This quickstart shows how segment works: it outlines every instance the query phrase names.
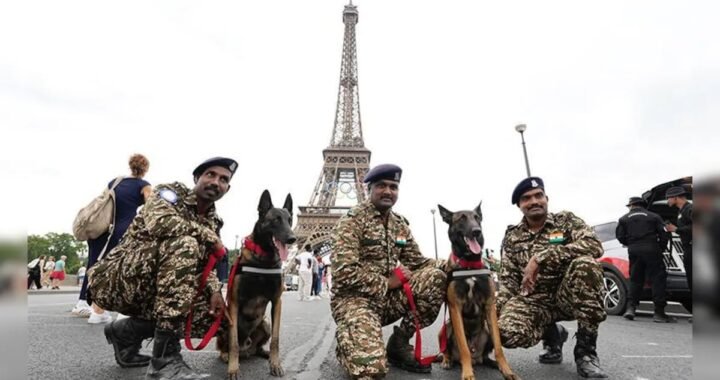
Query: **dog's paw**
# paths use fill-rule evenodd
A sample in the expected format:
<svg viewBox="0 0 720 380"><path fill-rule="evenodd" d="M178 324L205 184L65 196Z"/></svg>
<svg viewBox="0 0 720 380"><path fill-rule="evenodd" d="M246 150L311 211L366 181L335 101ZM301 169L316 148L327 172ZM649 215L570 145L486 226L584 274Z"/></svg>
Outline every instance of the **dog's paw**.
<svg viewBox="0 0 720 380"><path fill-rule="evenodd" d="M270 367L270 372L272 376L274 376L279 377L284 376L284 370L280 364L271 364Z"/></svg>
<svg viewBox="0 0 720 380"><path fill-rule="evenodd" d="M448 370L452 368L452 362L447 358L443 358L442 362L441 363L441 368Z"/></svg>
<svg viewBox="0 0 720 380"><path fill-rule="evenodd" d="M228 363L229 358L229 354L226 352L220 352L219 359L225 363Z"/></svg>
<svg viewBox="0 0 720 380"><path fill-rule="evenodd" d="M510 373L503 376L505 380L521 380L521 379L518 375L511 373Z"/></svg>
<svg viewBox="0 0 720 380"><path fill-rule="evenodd" d="M239 380L240 378L239 371L234 371L236 372L232 373L229 371L228 370L227 379L228 380Z"/></svg>
<svg viewBox="0 0 720 380"><path fill-rule="evenodd" d="M462 380L475 380L475 377L473 371L465 372L464 370L461 375Z"/></svg>

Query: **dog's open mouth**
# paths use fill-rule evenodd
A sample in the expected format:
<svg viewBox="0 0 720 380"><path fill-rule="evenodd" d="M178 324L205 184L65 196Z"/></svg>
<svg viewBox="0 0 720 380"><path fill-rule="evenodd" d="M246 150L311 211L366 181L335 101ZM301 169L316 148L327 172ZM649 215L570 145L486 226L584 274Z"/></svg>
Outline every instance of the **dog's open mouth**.
<svg viewBox="0 0 720 380"><path fill-rule="evenodd" d="M274 237L273 238L273 243L279 254L282 261L286 261L288 254L288 250L286 244L282 243L281 241Z"/></svg>
<svg viewBox="0 0 720 380"><path fill-rule="evenodd" d="M464 240L466 244L470 251L474 254L481 254L482 250L482 246L478 243L475 237L470 238L466 237L465 236Z"/></svg>

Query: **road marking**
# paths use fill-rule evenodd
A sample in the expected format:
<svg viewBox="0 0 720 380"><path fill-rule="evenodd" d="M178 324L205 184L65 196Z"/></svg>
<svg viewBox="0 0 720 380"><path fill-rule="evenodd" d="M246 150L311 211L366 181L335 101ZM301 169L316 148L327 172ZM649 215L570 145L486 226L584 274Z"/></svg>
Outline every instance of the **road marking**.
<svg viewBox="0 0 720 380"><path fill-rule="evenodd" d="M690 355L624 355L621 357L626 358L691 358L694 356Z"/></svg>

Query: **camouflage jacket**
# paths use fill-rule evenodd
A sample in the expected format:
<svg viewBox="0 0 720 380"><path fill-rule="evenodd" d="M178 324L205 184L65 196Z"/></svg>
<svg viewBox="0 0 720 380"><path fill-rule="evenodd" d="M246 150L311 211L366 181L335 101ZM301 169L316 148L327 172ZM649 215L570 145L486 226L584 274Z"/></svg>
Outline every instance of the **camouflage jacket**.
<svg viewBox="0 0 720 380"><path fill-rule="evenodd" d="M111 260L120 258L127 252L135 252L125 258L132 257L139 261L146 261L147 256L155 256L163 240L184 236L190 236L196 239L201 248L197 266L197 276L199 280L203 270L208 261L212 246L218 241L223 222L216 212L215 205L211 206L205 216L199 215L197 211L197 200L193 190L178 182L158 185L151 196L131 224L117 247L110 252L104 260ZM210 293L220 291L222 285L219 281L215 271L211 271L207 281L206 291ZM129 263L125 260L124 267L131 267L136 265L140 268L144 263Z"/></svg>
<svg viewBox="0 0 720 380"><path fill-rule="evenodd" d="M366 201L352 208L336 225L333 237L331 268L333 275L333 296L359 296L371 299L383 297L387 291L387 281L398 261L411 271L435 265L434 260L423 256L410 230L408 221L400 215L391 211L385 227L382 215L370 202Z"/></svg>
<svg viewBox="0 0 720 380"><path fill-rule="evenodd" d="M543 298L552 297L557 291L566 269L573 259L583 256L598 258L602 256L603 249L592 228L586 225L584 221L570 212L565 211L558 213L549 213L544 227L537 233L533 233L529 229L525 219L515 226L509 226L505 234L502 245L502 262L498 303L500 307L510 298L519 294L524 271L531 257L535 256L540 269L535 288L530 297Z"/></svg>

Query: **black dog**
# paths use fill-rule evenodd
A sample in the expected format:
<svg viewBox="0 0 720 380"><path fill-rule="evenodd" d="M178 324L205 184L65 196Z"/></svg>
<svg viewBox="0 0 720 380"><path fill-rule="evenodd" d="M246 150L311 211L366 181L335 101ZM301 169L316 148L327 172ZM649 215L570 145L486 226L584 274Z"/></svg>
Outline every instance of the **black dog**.
<svg viewBox="0 0 720 380"><path fill-rule="evenodd" d="M443 339L447 339L446 349L442 354L442 366L446 369L451 368L454 363L459 361L462 367L462 380L474 379L473 364L483 364L499 369L505 379L520 379L512 371L503 353L497 320L495 289L494 281L488 270L484 269L481 260L484 241L481 225L482 217L480 204L472 211L451 212L438 204L441 217L449 226L448 234L452 245L452 253L447 262L445 270L448 280L446 299L450 312L451 322L445 326L447 331L441 331L439 338L442 346ZM494 348L496 361L490 360L489 355Z"/></svg>
<svg viewBox="0 0 720 380"><path fill-rule="evenodd" d="M238 268L233 280L227 312L228 328L218 335L217 345L222 359L228 361L228 377L232 379L238 378L240 356L256 355L269 358L270 372L272 376L283 376L284 372L279 356L279 337L281 314L281 297L283 289L282 262L287 256L287 245L295 243L296 239L291 229L292 219L292 198L288 193L283 208L274 208L269 193L266 189L261 196L258 208L259 215L252 234L245 239L238 263ZM272 321L270 326L264 317L268 302L272 303L271 317ZM269 353L263 349L264 344L271 338Z"/></svg>

